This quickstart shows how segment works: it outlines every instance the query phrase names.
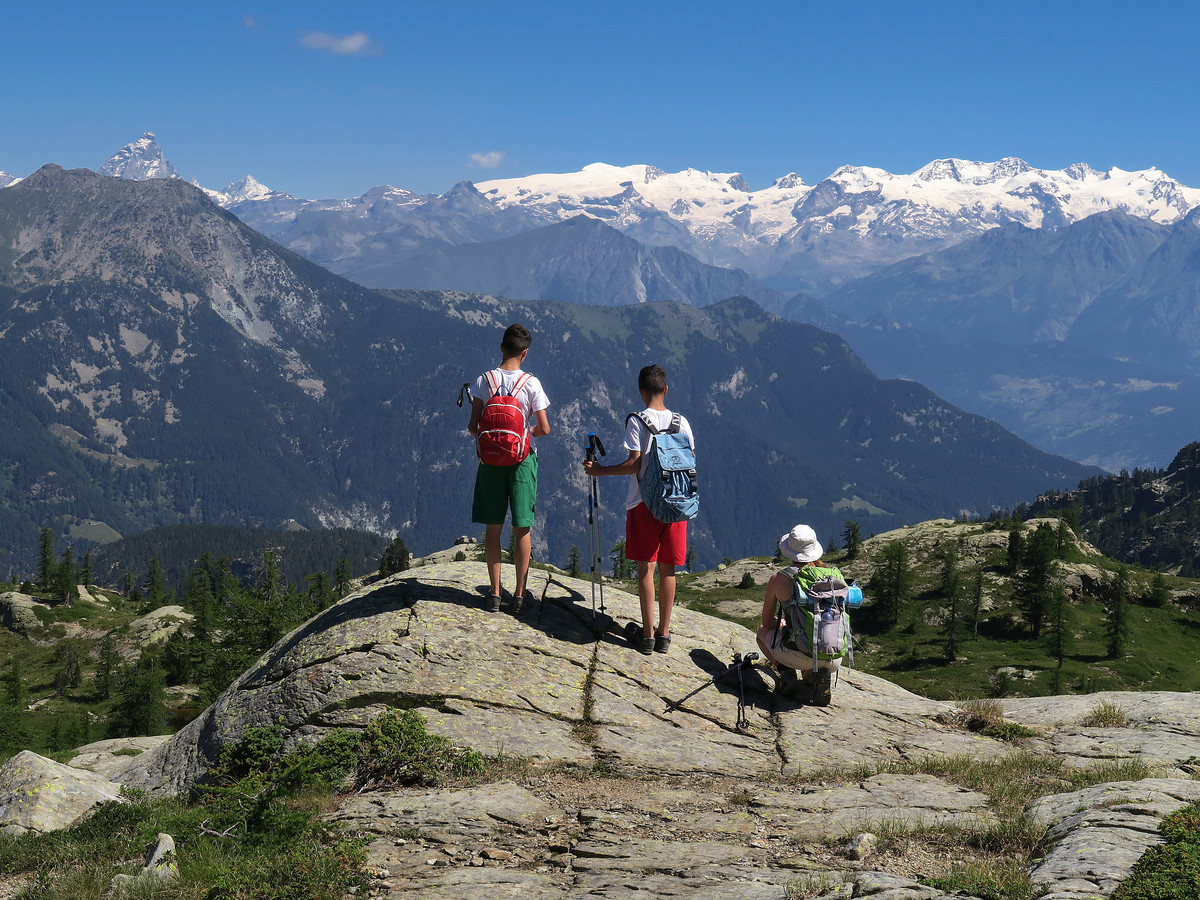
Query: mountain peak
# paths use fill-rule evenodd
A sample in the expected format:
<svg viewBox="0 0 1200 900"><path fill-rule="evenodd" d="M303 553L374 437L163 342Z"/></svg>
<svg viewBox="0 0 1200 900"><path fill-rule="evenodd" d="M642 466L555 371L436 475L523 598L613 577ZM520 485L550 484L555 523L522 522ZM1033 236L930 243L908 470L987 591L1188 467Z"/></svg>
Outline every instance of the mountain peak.
<svg viewBox="0 0 1200 900"><path fill-rule="evenodd" d="M166 158L158 144L154 133L145 131L138 140L127 145L108 159L98 171L99 175L135 180L143 180L155 178L180 178L179 174Z"/></svg>
<svg viewBox="0 0 1200 900"><path fill-rule="evenodd" d="M0 170L0 188L9 186L19 180L17 177L13 176L2 170Z"/></svg>
<svg viewBox="0 0 1200 900"><path fill-rule="evenodd" d="M271 189L259 182L252 176L248 174L243 178L228 185L223 193L228 197L230 203L254 199L260 199L273 193Z"/></svg>

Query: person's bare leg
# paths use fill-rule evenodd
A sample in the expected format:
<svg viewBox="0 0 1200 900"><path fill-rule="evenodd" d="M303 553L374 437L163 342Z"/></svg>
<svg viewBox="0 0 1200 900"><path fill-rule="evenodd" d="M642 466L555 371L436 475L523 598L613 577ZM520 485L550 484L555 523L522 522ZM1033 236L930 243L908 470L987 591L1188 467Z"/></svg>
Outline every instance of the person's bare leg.
<svg viewBox="0 0 1200 900"><path fill-rule="evenodd" d="M673 565L664 566L660 565L658 579L659 597L658 595L659 623L656 633L667 637L670 633L669 629L676 589L676 578Z"/></svg>
<svg viewBox="0 0 1200 900"><path fill-rule="evenodd" d="M652 562L638 561L638 590L642 619L643 635L648 638L653 637L653 630L655 591L654 580L656 563Z"/></svg>
<svg viewBox="0 0 1200 900"><path fill-rule="evenodd" d="M491 593L497 596L501 596L501 564L502 558L501 539L503 524L497 525L487 524L485 528L485 558L488 571Z"/></svg>
<svg viewBox="0 0 1200 900"><path fill-rule="evenodd" d="M515 585L513 595L516 599L523 598L526 588L528 573L531 561L531 541L530 528L513 528L514 542Z"/></svg>

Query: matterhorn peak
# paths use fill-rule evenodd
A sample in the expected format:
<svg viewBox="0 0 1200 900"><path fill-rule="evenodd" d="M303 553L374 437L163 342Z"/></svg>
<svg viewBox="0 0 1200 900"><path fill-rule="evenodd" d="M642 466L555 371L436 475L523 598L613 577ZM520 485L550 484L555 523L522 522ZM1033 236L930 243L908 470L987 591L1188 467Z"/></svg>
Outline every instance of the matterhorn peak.
<svg viewBox="0 0 1200 900"><path fill-rule="evenodd" d="M179 174L165 157L157 142L153 132L144 132L138 140L127 145L108 159L98 171L99 175L135 180L142 180L158 178L180 178Z"/></svg>

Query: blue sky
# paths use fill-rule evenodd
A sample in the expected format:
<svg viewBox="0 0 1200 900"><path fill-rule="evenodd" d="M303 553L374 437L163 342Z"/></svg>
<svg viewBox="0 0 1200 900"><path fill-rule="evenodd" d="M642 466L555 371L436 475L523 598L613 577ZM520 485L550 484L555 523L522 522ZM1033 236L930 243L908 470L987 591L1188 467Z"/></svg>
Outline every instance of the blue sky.
<svg viewBox="0 0 1200 900"><path fill-rule="evenodd" d="M1014 155L1045 169L1082 161L1101 169L1158 167L1191 186L1200 186L1196 115L1200 84L1193 59L1200 14L1195 4L967 3L623 2L246 2L24 4L1 16L0 82L4 96L0 170L23 177L45 162L96 169L119 148L151 130L180 173L216 189L248 173L270 186L302 197L347 197L385 183L423 192L443 192L459 181L576 170L592 162L741 172L756 190L793 170L813 184L844 163L909 173L935 158L951 156L988 161Z"/></svg>

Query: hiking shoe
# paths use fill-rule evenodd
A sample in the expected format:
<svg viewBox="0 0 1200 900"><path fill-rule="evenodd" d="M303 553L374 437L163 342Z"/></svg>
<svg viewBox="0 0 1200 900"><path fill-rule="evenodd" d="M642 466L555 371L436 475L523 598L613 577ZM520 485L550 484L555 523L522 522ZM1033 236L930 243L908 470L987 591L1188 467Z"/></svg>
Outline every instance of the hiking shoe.
<svg viewBox="0 0 1200 900"><path fill-rule="evenodd" d="M799 691L802 683L797 676L796 670L790 667L779 665L776 687L776 691L782 695L793 696Z"/></svg>
<svg viewBox="0 0 1200 900"><path fill-rule="evenodd" d="M649 655L654 651L655 645L655 637L645 637L642 626L638 623L634 622L628 622L624 630L624 635L631 647L644 655Z"/></svg>
<svg viewBox="0 0 1200 900"><path fill-rule="evenodd" d="M528 588L520 595L514 595L512 598L511 611L512 615L516 616L521 614L525 604L533 605L534 601L534 597Z"/></svg>
<svg viewBox="0 0 1200 900"><path fill-rule="evenodd" d="M665 635L661 634L656 631L655 633L653 650L658 653L668 653L670 648L671 640L670 635Z"/></svg>
<svg viewBox="0 0 1200 900"><path fill-rule="evenodd" d="M489 592L485 598L485 608L490 612L499 612L501 607L502 600L501 596Z"/></svg>
<svg viewBox="0 0 1200 900"><path fill-rule="evenodd" d="M819 669L816 674L815 682L813 687L812 704L816 706L824 707L829 705L831 701L831 671L828 669Z"/></svg>

